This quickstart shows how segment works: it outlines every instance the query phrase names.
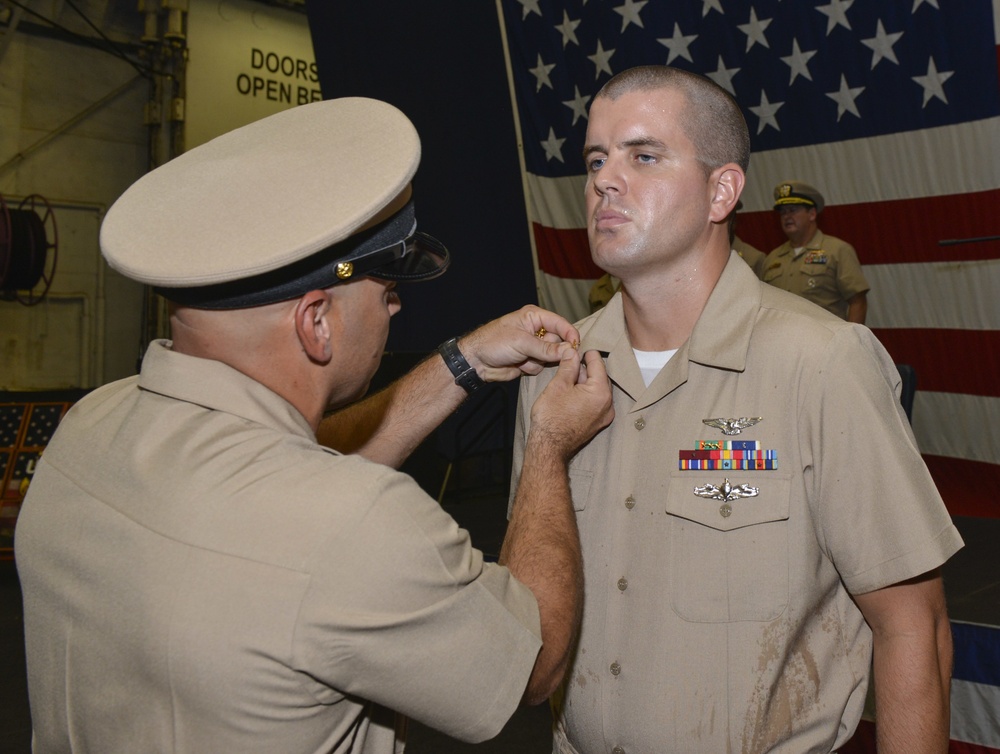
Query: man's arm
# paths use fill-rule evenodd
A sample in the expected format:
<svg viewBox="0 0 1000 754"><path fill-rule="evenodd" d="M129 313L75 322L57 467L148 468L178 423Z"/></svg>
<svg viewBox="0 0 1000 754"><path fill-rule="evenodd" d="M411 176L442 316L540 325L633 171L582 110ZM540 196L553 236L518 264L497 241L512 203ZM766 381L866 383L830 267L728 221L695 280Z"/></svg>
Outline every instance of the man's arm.
<svg viewBox="0 0 1000 754"><path fill-rule="evenodd" d="M854 597L873 633L877 747L880 754L942 754L948 750L950 718L950 686L952 666L952 641L940 572L935 570L919 577Z"/></svg>
<svg viewBox="0 0 1000 754"><path fill-rule="evenodd" d="M865 324L867 312L867 292L861 292L853 296L848 302L847 321L860 324Z"/></svg>
<svg viewBox="0 0 1000 754"><path fill-rule="evenodd" d="M582 614L583 584L581 548L570 491L567 467L569 461L579 448L613 419L610 385L603 363L598 352L588 352L585 357L585 377L578 383L577 376L581 374L579 356L571 349L567 349L552 380L531 407L531 426L526 443L523 465L499 562L508 567L513 576L530 588L538 603L543 643L523 697L528 704L538 704L546 700L563 680Z"/></svg>
<svg viewBox="0 0 1000 754"><path fill-rule="evenodd" d="M317 442L345 453L356 453L377 462L397 468L428 435L464 401L468 394L458 385L442 358L435 353L386 389L326 417L318 427ZM534 306L528 306L488 323L460 339L459 348L469 363L485 382L507 381L524 374L537 374L543 365L558 362L562 350L579 341L579 332L562 317ZM543 328L547 335L541 338L536 335Z"/></svg>

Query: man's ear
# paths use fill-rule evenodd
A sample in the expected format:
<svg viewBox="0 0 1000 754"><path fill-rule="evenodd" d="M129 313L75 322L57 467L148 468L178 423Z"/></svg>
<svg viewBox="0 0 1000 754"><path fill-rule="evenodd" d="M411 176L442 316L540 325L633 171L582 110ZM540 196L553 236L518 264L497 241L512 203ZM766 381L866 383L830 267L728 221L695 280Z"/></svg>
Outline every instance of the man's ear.
<svg viewBox="0 0 1000 754"><path fill-rule="evenodd" d="M719 168L713 172L714 183L713 181L714 190L710 215L710 219L714 222L723 222L735 208L745 184L745 175L742 169L737 165L730 163Z"/></svg>
<svg viewBox="0 0 1000 754"><path fill-rule="evenodd" d="M294 312L295 330L302 348L312 361L324 364L329 362L332 357L332 342L330 322L331 306L331 293L321 290L313 290L301 296L297 301Z"/></svg>

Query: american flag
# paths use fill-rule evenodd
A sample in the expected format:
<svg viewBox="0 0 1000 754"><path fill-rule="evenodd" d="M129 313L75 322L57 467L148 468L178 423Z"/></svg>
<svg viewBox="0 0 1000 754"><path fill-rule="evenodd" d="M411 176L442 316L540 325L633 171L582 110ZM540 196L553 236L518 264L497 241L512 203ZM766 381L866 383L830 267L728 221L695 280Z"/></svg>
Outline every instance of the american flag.
<svg viewBox="0 0 1000 754"><path fill-rule="evenodd" d="M924 456L953 515L1000 516L996 493L1000 485L1000 241L988 239L1000 235L1000 91L994 0L499 0L523 154L528 211L540 302L574 319L588 314L587 290L601 272L591 262L584 228L582 151L590 99L612 74L639 64L668 64L707 75L733 94L745 113L753 150L738 235L767 253L785 240L771 209L773 186L791 178L815 184L827 198L820 228L855 245L870 284L868 323L898 362L915 366L918 390L912 423Z"/></svg>

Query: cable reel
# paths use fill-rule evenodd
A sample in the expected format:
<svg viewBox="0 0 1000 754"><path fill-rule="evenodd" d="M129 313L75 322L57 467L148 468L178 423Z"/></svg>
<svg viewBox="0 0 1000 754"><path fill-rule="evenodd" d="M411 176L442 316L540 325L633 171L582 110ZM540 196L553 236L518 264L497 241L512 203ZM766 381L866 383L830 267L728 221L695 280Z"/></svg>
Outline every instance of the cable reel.
<svg viewBox="0 0 1000 754"><path fill-rule="evenodd" d="M52 207L45 198L35 193L24 198L14 210L0 196L0 300L17 301L26 306L32 306L42 301L49 291L55 272L58 253L58 233Z"/></svg>

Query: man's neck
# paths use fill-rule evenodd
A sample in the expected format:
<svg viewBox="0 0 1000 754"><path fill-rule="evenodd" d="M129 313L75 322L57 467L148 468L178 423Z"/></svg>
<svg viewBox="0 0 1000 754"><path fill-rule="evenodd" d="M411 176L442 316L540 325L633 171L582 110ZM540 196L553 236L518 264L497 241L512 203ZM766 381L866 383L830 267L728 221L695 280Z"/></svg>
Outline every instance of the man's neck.
<svg viewBox="0 0 1000 754"><path fill-rule="evenodd" d="M793 249L808 247L819 231L818 227L814 226L793 237L789 236L789 241Z"/></svg>
<svg viewBox="0 0 1000 754"><path fill-rule="evenodd" d="M729 258L728 250L723 253L707 252L699 258L698 264L679 269L660 269L650 274L623 281L623 306L626 328L633 348L645 351L662 351L676 349L688 340Z"/></svg>

